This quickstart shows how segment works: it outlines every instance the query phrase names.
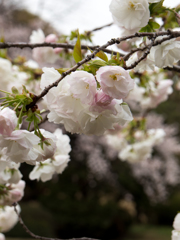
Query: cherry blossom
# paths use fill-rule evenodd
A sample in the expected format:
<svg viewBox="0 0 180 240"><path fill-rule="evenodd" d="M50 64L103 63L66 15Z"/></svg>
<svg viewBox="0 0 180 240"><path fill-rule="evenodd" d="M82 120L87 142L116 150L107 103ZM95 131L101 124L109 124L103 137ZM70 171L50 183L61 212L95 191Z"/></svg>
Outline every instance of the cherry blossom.
<svg viewBox="0 0 180 240"><path fill-rule="evenodd" d="M147 0L138 0L140 1L130 0L125 1L123 0L112 0L109 8L113 18L114 22L121 27L123 27L128 30L134 30L134 32L138 31L141 28L147 25L148 21L149 21L150 15L149 8Z"/></svg>
<svg viewBox="0 0 180 240"><path fill-rule="evenodd" d="M38 62L46 62L53 63L57 61L59 57L58 54L61 50L62 49L58 49L54 50L53 48L49 47L46 47L42 48L37 48L33 49L33 58ZM45 38L44 32L40 29L36 30L38 31L33 31L30 37L30 43L40 43L47 42L54 43L58 41L58 39L56 35L55 34L51 34L46 37Z"/></svg>
<svg viewBox="0 0 180 240"><path fill-rule="evenodd" d="M4 136L10 136L11 134L14 130L17 125L17 120L18 120L16 115L15 111L14 111L7 107L8 108L0 108L0 134L2 134Z"/></svg>
<svg viewBox="0 0 180 240"><path fill-rule="evenodd" d="M154 59L155 65L160 68L167 67L167 66L172 67L174 63L175 63L180 59L179 54L180 56L180 42L175 40L176 39L173 39L166 41L161 44L154 47L153 46L150 52L150 57ZM163 39L159 37L158 39Z"/></svg>
<svg viewBox="0 0 180 240"><path fill-rule="evenodd" d="M4 195L1 195L0 201L0 205L3 206L10 206L14 203L20 201L24 195L25 182L22 180L21 180L16 184L6 184L6 187L7 189Z"/></svg>
<svg viewBox="0 0 180 240"><path fill-rule="evenodd" d="M134 85L134 80L132 79L131 78L128 72L121 67L119 66L106 66L99 68L99 69L96 76L97 80L100 84L103 91L105 93L111 97L113 98L120 99L124 98L128 95L129 91L133 89Z"/></svg>
<svg viewBox="0 0 180 240"><path fill-rule="evenodd" d="M180 238L180 213L178 213L175 217L173 224L174 231L173 229L172 234L172 238L170 239L175 240L179 240Z"/></svg>
<svg viewBox="0 0 180 240"><path fill-rule="evenodd" d="M123 101L121 100L113 99L113 101L110 100L109 94L102 100L98 97L103 93L96 89L96 84L95 79L92 74L87 73L83 71L79 71L81 72L73 73L66 77L60 82L56 88L52 88L45 97L44 99L50 111L48 118L50 122L59 123L63 123L67 131L74 133L79 133L101 135L108 129L113 129L113 125L116 123L123 124L127 121L132 121L132 116L127 104L126 107L120 105ZM121 93L125 95L129 89L132 89L134 80L132 80L127 72L121 68L117 67L119 71L111 72L109 73L115 74L119 74L120 70L127 77L127 81L124 76L122 81L129 83L128 87L122 84L124 88L123 92L118 85L116 92L119 97ZM60 74L55 70L46 68L41 80L41 86L47 86L51 81L51 75L54 80L59 78ZM99 79L98 72L96 78ZM108 94L105 92L106 96ZM114 69L115 67L111 67Z"/></svg>
<svg viewBox="0 0 180 240"><path fill-rule="evenodd" d="M18 221L18 217L15 211L14 212L14 207L6 206L2 208L0 208L0 226L1 232L6 232L10 230L10 229L14 227L14 226ZM20 211L20 206L18 205L17 204L16 208L19 213Z"/></svg>
<svg viewBox="0 0 180 240"><path fill-rule="evenodd" d="M43 182L50 180L55 172L55 168L51 163L51 161L52 160L48 159L43 162L44 163L38 163L37 161L36 165L33 170L30 174L29 177L32 180L36 180L34 179L41 180Z"/></svg>

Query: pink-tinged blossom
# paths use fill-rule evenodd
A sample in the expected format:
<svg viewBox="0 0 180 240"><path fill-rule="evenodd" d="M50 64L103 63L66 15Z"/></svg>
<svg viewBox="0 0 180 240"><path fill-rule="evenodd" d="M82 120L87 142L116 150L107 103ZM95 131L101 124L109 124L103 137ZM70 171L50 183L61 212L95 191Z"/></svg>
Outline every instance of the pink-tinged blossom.
<svg viewBox="0 0 180 240"><path fill-rule="evenodd" d="M0 147L2 148L6 147L7 149L7 155L10 160L16 162L16 163L20 163L25 162L31 164L35 164L36 158L38 157L38 153L36 152L35 151L33 155L29 153L32 151L33 151L33 147L39 143L40 139L36 135L31 132L24 130L16 130L11 133L11 136L7 137L1 137L0 140Z"/></svg>
<svg viewBox="0 0 180 240"><path fill-rule="evenodd" d="M18 221L18 216L14 210L14 207L6 206L2 208L0 208L0 226L1 232L6 232L10 230L10 229L14 227L14 226ZM20 206L18 205L17 204L16 208L19 214L20 210Z"/></svg>
<svg viewBox="0 0 180 240"><path fill-rule="evenodd" d="M6 184L7 192L7 193L1 196L0 201L0 205L4 206L9 205L7 206L11 206L13 203L18 202L21 200L24 195L25 182L22 180L21 180L16 184Z"/></svg>
<svg viewBox="0 0 180 240"><path fill-rule="evenodd" d="M113 98L106 94L101 90L97 90L95 97L95 104L98 106L104 107L110 104Z"/></svg>
<svg viewBox="0 0 180 240"><path fill-rule="evenodd" d="M96 90L96 83L95 79L93 75L83 71L80 71L67 76L63 79L62 79L56 88L52 88L47 94L44 99L50 112L48 116L49 121L59 124L60 123L64 124L66 130L72 133L76 133L93 134L98 135L103 134L108 129L113 129L113 125L116 123L121 124L127 121L132 121L132 116L128 107L129 106L123 107L121 106L122 100L113 99L109 94L103 92L103 90ZM46 68L43 75L41 82L42 86L47 86L51 80L51 76L57 78L58 78L58 74L55 70Z"/></svg>
<svg viewBox="0 0 180 240"><path fill-rule="evenodd" d="M17 125L17 119L18 121L15 111L11 110L11 109L7 107L3 109L1 107L0 110L0 134L2 134L4 136L10 136L11 134L14 130Z"/></svg>
<svg viewBox="0 0 180 240"><path fill-rule="evenodd" d="M131 78L129 74L126 70L119 66L106 66L99 68L99 69L96 74L97 81L99 82L104 93L105 93L111 97L114 98L118 99L122 99L126 97L130 91L134 88L134 80L132 79Z"/></svg>
<svg viewBox="0 0 180 240"><path fill-rule="evenodd" d="M38 62L45 62L54 63L59 58L58 53L62 50L59 48L55 50L53 48L49 47L45 47L43 48L37 48L33 49L33 58ZM41 29L36 30L38 31L33 31L31 36L30 37L30 43L42 43L47 42L52 43L56 43L58 40L57 36L55 34L51 34L46 37Z"/></svg>
<svg viewBox="0 0 180 240"><path fill-rule="evenodd" d="M147 0L137 0L139 1L133 0L112 0L109 9L110 7L110 11L112 14L113 19L116 24L127 29L128 30L138 30L143 27L146 26L150 18L149 5Z"/></svg>
<svg viewBox="0 0 180 240"><path fill-rule="evenodd" d="M90 108L90 112L88 109L84 111L83 110L79 116L79 120L81 128L82 133L89 135L93 134L98 136L104 134L106 130L114 129L114 125L116 124L123 125L127 122L132 121L132 115L129 109L128 105L119 104L118 100L114 100L113 99L114 103L111 103L111 107L110 108L107 104L106 108L100 108L99 106L95 106Z"/></svg>

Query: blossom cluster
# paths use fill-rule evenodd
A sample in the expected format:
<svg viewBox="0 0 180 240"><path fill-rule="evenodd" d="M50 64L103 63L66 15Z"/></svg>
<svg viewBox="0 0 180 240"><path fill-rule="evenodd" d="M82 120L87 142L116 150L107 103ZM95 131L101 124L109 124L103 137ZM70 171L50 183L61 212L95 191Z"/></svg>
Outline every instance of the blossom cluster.
<svg viewBox="0 0 180 240"><path fill-rule="evenodd" d="M127 102L132 102L132 101L137 103L140 105L141 109L151 109L156 107L162 102L166 101L168 97L173 91L172 84L173 86L173 81L170 79L165 79L166 77L164 73L159 72L152 74L149 73L140 79L139 78L135 78L135 86L133 90L131 91L126 99Z"/></svg>
<svg viewBox="0 0 180 240"><path fill-rule="evenodd" d="M95 76L85 71L79 71L72 73L64 78L58 85L56 88L52 88L47 94L44 99L50 112L48 118L50 122L59 123L63 123L67 131L74 133L79 133L101 135L108 129L113 129L115 124L123 125L127 122L132 120L132 116L128 105L123 103L123 99L128 95L129 91L133 89L134 85L134 81L124 69L118 66L106 66L101 68L97 71ZM58 71L53 68L43 68L44 73L41 79L41 88L43 89L52 83L58 80L61 76ZM97 81L100 86L98 89L97 85Z"/></svg>
<svg viewBox="0 0 180 240"><path fill-rule="evenodd" d="M118 151L118 156L121 160L125 161L126 160L132 163L139 162L147 159L150 158L152 153L153 147L161 143L165 137L165 133L163 129L148 129L148 130L137 128L133 126L126 126L126 128L122 129L120 129L113 134L107 134L106 137L107 143L111 146ZM138 123L140 121L137 121L137 125ZM132 123L129 124L132 125Z"/></svg>
<svg viewBox="0 0 180 240"><path fill-rule="evenodd" d="M42 139L34 133L36 132L30 132L26 130L18 130L18 119L15 112L8 107L4 108L0 107L0 183L1 187L0 192L0 231L5 232L11 229L15 225L18 220L17 214L16 214L11 206L14 202L20 201L24 194L25 183L22 179L22 175L19 169L21 163L25 162L31 165L37 165L30 174L30 180L42 178L42 181L48 180L52 177L54 173L62 173L70 160L69 155L71 148L69 143L70 141L68 136L62 134L62 130L58 129L53 134L43 129L40 129ZM17 211L20 211L19 206ZM0 237L4 237L2 234ZM49 170L50 167L51 173Z"/></svg>
<svg viewBox="0 0 180 240"><path fill-rule="evenodd" d="M22 63L20 67L14 64L12 64L10 60L4 58L0 58L0 75L2 76L1 81L1 90L11 92L12 87L14 86L18 89L22 89L22 85L25 85L27 89L34 93L40 93L40 88L39 86L40 84L37 78L35 80L34 75L35 69L39 69L39 64L32 60L30 60Z"/></svg>

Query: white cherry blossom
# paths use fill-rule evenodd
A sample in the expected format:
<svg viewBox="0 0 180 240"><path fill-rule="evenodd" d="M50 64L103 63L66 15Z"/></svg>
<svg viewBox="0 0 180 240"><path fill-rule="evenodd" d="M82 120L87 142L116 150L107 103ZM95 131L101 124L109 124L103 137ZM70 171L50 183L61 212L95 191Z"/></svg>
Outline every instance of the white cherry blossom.
<svg viewBox="0 0 180 240"><path fill-rule="evenodd" d="M180 240L180 213L178 213L175 217L173 224L174 231L173 229L172 234L171 240Z"/></svg>
<svg viewBox="0 0 180 240"><path fill-rule="evenodd" d="M79 99L80 99L82 103L87 104L91 104L94 100L95 95L97 86L95 78L93 75L87 72L83 71L77 71L73 73L66 77L66 81L70 84L70 90L72 93L74 98Z"/></svg>
<svg viewBox="0 0 180 240"><path fill-rule="evenodd" d="M1 79L1 89L5 91L7 91L9 89L8 86L10 83L15 81L15 78L13 74L13 70L11 62L9 60L2 58L0 58L0 76L2 76Z"/></svg>
<svg viewBox="0 0 180 240"><path fill-rule="evenodd" d="M136 31L145 26L146 26L149 20L150 16L148 1L146 0L137 0L139 1L133 0L125 0L127 1L121 0L112 0L109 9L110 7L110 11L112 14L113 20L114 20L116 24L127 29L128 30L134 30Z"/></svg>
<svg viewBox="0 0 180 240"><path fill-rule="evenodd" d="M48 159L43 162L44 163L38 163L37 161L36 165L33 170L30 174L29 177L32 180L36 180L34 179L41 180L43 182L50 180L55 172L55 168L52 164L50 159Z"/></svg>
<svg viewBox="0 0 180 240"><path fill-rule="evenodd" d="M0 234L0 240L5 240L5 235L1 233Z"/></svg>
<svg viewBox="0 0 180 240"><path fill-rule="evenodd" d="M33 146L38 144L40 140L36 135L31 132L24 130L14 130L9 137L2 137L1 135L0 142L0 147L2 148L6 147L7 149L7 155L10 160L15 162L18 163L27 162L25 163L33 164L34 166L36 159L38 156L39 152L35 151L34 151L32 155L33 147Z"/></svg>
<svg viewBox="0 0 180 240"><path fill-rule="evenodd" d="M178 213L175 217L173 224L173 228L178 231L180 231L180 213Z"/></svg>
<svg viewBox="0 0 180 240"><path fill-rule="evenodd" d="M150 57L154 59L155 65L160 68L167 67L167 66L172 67L174 63L176 63L179 59L180 61L180 42L175 40L176 39L172 39L167 41L166 41L159 45L152 47L150 53ZM160 39L162 39L162 37L157 38Z"/></svg>
<svg viewBox="0 0 180 240"><path fill-rule="evenodd" d="M171 240L180 240L180 231L174 230L172 232Z"/></svg>
<svg viewBox="0 0 180 240"><path fill-rule="evenodd" d="M14 131L16 126L17 126L17 121L18 121L15 111L11 110L11 109L7 107L5 108L0 108L0 134L1 134L5 136L10 136L13 131Z"/></svg>
<svg viewBox="0 0 180 240"><path fill-rule="evenodd" d="M99 68L99 69L96 74L97 81L99 82L104 93L105 93L111 97L113 98L120 99L125 98L132 89L133 89L134 85L134 80L132 79L131 78L129 74L126 70L119 66L106 66Z"/></svg>
<svg viewBox="0 0 180 240"><path fill-rule="evenodd" d="M2 208L0 208L0 226L1 232L6 232L10 230L10 229L14 227L14 226L18 221L18 217L15 211L14 212L14 207L6 206ZM19 213L20 211L20 206L18 205L17 204L16 208Z"/></svg>

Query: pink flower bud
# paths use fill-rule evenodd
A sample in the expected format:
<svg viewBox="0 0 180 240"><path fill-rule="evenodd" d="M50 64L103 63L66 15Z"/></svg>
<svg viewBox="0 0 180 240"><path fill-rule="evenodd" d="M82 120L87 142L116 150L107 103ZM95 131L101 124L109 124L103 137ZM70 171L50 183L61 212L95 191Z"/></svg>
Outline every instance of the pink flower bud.
<svg viewBox="0 0 180 240"><path fill-rule="evenodd" d="M46 35L45 42L52 43L56 43L58 40L57 36L54 34L49 34L47 37Z"/></svg>

